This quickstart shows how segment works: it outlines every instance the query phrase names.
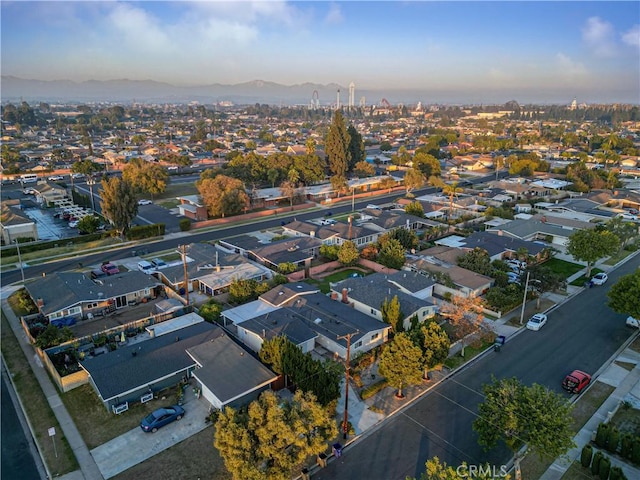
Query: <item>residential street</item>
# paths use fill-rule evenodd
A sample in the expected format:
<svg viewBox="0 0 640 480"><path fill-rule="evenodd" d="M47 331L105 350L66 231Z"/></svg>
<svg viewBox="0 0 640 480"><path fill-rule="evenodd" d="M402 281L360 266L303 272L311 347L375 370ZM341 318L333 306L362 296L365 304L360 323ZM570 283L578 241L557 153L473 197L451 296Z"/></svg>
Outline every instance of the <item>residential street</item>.
<svg viewBox="0 0 640 480"><path fill-rule="evenodd" d="M516 376L526 384L538 383L562 393L560 383L565 374L572 369L580 369L596 375L607 361L634 332L624 325L624 315L614 313L606 305L606 292L621 276L632 272L640 264L640 257L636 256L611 274L606 286L585 290L551 312L546 327L538 332L524 330L505 344L500 353L490 352L476 362L451 377L422 397L414 404L388 419L385 423L345 450L340 458L333 458L326 468L318 470L312 477L316 479L403 479L420 475L427 459L436 456L451 465L457 466L463 461L473 464L488 462L497 466L507 463L512 455L504 445L487 452L483 451L472 428L478 404L482 401L481 390L483 384L488 383L493 375L499 378Z"/></svg>

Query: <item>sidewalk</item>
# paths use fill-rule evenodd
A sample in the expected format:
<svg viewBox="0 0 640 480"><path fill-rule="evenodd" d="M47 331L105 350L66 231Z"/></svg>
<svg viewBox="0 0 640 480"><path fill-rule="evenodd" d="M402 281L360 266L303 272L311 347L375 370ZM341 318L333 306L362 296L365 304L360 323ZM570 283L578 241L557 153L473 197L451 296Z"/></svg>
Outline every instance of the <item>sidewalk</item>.
<svg viewBox="0 0 640 480"><path fill-rule="evenodd" d="M561 479L572 463L580 458L582 448L591 441L592 435L597 429L598 425L607 419L613 411L617 408L618 404L631 394L637 399L637 395L640 394L640 354L627 348L616 359L637 365L629 373L612 362L598 378L598 380L616 387L614 391L587 422L574 438L576 446L564 456L557 459L540 478L540 480L557 480ZM603 452L611 459L611 465L621 467L628 479L640 478L640 469L620 460L616 457L607 452ZM620 375L620 370L624 370L625 374Z"/></svg>
<svg viewBox="0 0 640 480"><path fill-rule="evenodd" d="M66 480L102 480L103 477L74 423L43 366L39 363L38 358L34 353L33 347L29 344L16 316L5 298L2 298L2 308L33 372L36 377L49 404L80 466L80 470L60 477Z"/></svg>

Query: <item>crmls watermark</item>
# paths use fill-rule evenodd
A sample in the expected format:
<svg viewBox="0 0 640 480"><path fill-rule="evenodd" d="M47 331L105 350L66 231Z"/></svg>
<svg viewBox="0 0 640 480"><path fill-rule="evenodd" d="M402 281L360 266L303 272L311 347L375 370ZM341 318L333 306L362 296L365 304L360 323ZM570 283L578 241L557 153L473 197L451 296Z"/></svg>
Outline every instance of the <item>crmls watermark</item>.
<svg viewBox="0 0 640 480"><path fill-rule="evenodd" d="M508 477L508 469L506 465L497 466L488 464L482 465L470 465L464 464L456 467L456 473L460 478L471 479L495 479Z"/></svg>

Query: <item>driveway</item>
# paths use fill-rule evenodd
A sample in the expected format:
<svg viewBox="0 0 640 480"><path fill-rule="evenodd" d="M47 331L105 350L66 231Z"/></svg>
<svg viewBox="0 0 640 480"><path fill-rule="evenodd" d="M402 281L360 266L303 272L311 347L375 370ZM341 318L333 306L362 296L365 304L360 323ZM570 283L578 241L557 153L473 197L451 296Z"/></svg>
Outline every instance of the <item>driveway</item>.
<svg viewBox="0 0 640 480"><path fill-rule="evenodd" d="M213 424L204 422L209 412L209 402L202 397L196 400L192 391L186 390L183 407L186 413L182 420L173 422L154 433L145 433L138 427L92 450L91 454L104 478L108 479L152 457L212 425ZM170 405L166 401L152 400L157 403L158 408Z"/></svg>

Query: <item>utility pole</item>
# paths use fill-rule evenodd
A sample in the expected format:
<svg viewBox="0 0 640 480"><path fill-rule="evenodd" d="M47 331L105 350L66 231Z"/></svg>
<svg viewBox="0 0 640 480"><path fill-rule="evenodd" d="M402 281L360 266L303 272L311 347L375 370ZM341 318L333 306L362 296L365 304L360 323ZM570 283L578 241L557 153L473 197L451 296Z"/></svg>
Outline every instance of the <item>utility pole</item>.
<svg viewBox="0 0 640 480"><path fill-rule="evenodd" d="M189 304L189 283L187 266L186 257L186 246L183 244L182 246L181 244L182 258L184 270L184 276L185 296L187 307Z"/></svg>
<svg viewBox="0 0 640 480"><path fill-rule="evenodd" d="M352 189L352 213L355 212L355 186L353 186Z"/></svg>
<svg viewBox="0 0 640 480"><path fill-rule="evenodd" d="M18 260L21 273L21 275L23 286L25 282L24 274L23 265L21 258L21 256L19 244L19 240L15 239L16 246L17 250Z"/></svg>
<svg viewBox="0 0 640 480"><path fill-rule="evenodd" d="M524 291L524 295L521 313L520 320L520 325L522 325L523 324L525 308L527 297L527 293L529 281L530 273L531 272L527 271L527 275L525 285Z"/></svg>
<svg viewBox="0 0 640 480"><path fill-rule="evenodd" d="M351 336L355 333L350 333L343 336L338 336L337 338L338 340L343 339L347 339L347 347L345 369L345 394L344 415L342 427L343 431L343 439L347 440L348 430L348 405L349 389L350 367L350 356Z"/></svg>

